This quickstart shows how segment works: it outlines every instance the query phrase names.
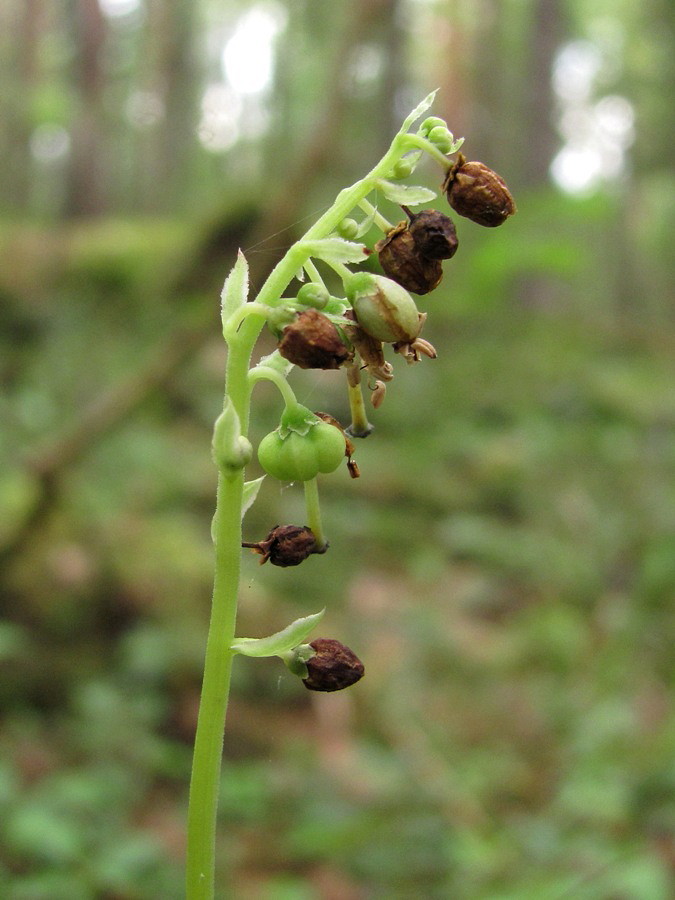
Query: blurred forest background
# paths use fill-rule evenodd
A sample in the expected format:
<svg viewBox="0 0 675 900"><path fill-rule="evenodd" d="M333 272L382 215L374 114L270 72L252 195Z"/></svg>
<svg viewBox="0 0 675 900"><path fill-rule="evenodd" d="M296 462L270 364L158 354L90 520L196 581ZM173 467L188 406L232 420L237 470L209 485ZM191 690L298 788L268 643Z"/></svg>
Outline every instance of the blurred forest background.
<svg viewBox="0 0 675 900"><path fill-rule="evenodd" d="M365 660L367 678L345 694L312 696L276 661L239 660L226 736L219 842L221 896L278 900L401 898L668 900L674 875L675 720L671 700L675 585L675 118L675 7L671 0L266 0L4 0L0 6L0 605L0 894L12 900L147 900L182 896L184 818L212 577L211 523L216 477L210 456L211 425L221 406L224 354L218 319L219 292L239 246L247 252L255 285L341 188L373 166L405 115L426 93L440 86L434 112L466 139L465 151L503 174L517 199L519 214L495 232L458 219L460 247L439 289L420 303L440 359L407 369L401 359L373 436L357 445L360 481L341 473L323 481L323 514L332 549L293 571L263 567L246 551L239 632L259 637L326 605L322 634L344 640ZM261 539L276 522L303 522L302 492L267 481L244 526L248 540ZM346 419L346 394L340 373L295 373L299 401ZM255 436L275 426L280 405L272 390L258 389ZM436 190L441 172L429 161L418 172Z"/></svg>

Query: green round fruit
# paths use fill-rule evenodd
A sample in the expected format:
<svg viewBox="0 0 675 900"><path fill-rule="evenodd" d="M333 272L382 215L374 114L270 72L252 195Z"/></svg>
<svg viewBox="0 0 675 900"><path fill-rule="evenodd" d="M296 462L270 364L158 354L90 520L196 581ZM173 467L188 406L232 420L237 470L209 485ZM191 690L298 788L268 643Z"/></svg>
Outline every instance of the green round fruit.
<svg viewBox="0 0 675 900"><path fill-rule="evenodd" d="M338 428L325 422L317 420L316 424L312 424L305 435L289 429L283 438L278 429L263 438L258 448L258 459L263 469L269 474L282 481L308 481L320 473L329 473L338 468L345 455L345 438Z"/></svg>
<svg viewBox="0 0 675 900"><path fill-rule="evenodd" d="M446 126L442 125L437 125L430 130L427 136L428 140L437 146L440 151L445 154L449 153L451 151L453 144L453 136Z"/></svg>
<svg viewBox="0 0 675 900"><path fill-rule="evenodd" d="M344 459L346 444L345 437L339 428L326 422L321 422L314 427L309 434L313 436L318 458L319 472L327 474L336 470Z"/></svg>
<svg viewBox="0 0 675 900"><path fill-rule="evenodd" d="M330 299L330 294L326 287L322 284L314 282L308 282L300 287L297 296L297 300L300 304L318 309L322 309L326 306Z"/></svg>

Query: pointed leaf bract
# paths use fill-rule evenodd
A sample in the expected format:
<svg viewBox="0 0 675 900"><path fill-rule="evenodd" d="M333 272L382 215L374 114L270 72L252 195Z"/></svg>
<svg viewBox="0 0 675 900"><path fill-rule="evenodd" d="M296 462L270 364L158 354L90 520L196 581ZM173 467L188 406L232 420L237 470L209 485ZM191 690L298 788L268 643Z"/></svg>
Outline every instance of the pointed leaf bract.
<svg viewBox="0 0 675 900"><path fill-rule="evenodd" d="M430 189L420 186L410 186L402 184L398 184L381 179L377 183L377 187L384 195L388 199L393 202L401 205L414 206L431 201L437 197L436 193Z"/></svg>
<svg viewBox="0 0 675 900"><path fill-rule="evenodd" d="M224 327L229 318L247 301L249 284L248 264L243 252L239 249L237 259L225 282L221 295L221 316Z"/></svg>
<svg viewBox="0 0 675 900"><path fill-rule="evenodd" d="M243 488L242 515L242 519L255 501L265 476L265 475L251 481L245 482Z"/></svg>
<svg viewBox="0 0 675 900"><path fill-rule="evenodd" d="M320 259L330 263L359 263L364 261L368 254L368 249L362 244L345 240L337 237L303 242L304 247L312 257Z"/></svg>
<svg viewBox="0 0 675 900"><path fill-rule="evenodd" d="M259 639L249 638L237 638L232 642L231 649L235 652L246 656L260 658L278 655L286 653L305 641L308 636L324 615L325 609L318 613L297 619L284 629L268 637Z"/></svg>
<svg viewBox="0 0 675 900"><path fill-rule="evenodd" d="M398 133L401 134L408 132L413 123L425 113L430 108L434 101L438 88L425 97L412 111L405 119Z"/></svg>

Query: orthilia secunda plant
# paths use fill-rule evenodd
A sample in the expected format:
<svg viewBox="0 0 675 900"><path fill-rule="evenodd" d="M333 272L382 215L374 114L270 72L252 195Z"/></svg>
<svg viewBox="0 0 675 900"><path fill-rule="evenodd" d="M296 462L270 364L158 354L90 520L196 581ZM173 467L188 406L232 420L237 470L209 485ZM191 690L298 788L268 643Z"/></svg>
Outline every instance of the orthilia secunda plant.
<svg viewBox="0 0 675 900"><path fill-rule="evenodd" d="M455 224L444 210L421 208L437 198L434 190L405 183L425 156L442 168L442 189L452 210L484 227L500 226L516 209L504 180L481 162L468 162L459 150L464 140L454 138L443 119L428 116L416 129L415 125L433 103L435 91L413 110L378 163L362 179L341 191L328 209L283 256L253 299L249 294L248 264L241 250L222 291L222 330L228 348L223 409L214 426L213 457L218 470L217 504L212 529L215 552L215 580L193 761L188 818L187 899L214 898L216 817L223 737L234 656L279 658L308 690L334 692L360 681L365 668L354 652L332 637L307 640L324 611L298 619L279 632L264 638L236 637L235 628L242 552L252 552L279 569L293 567L324 554L329 547L320 514L319 479L329 475L359 477L352 439L371 434L364 398L364 384L375 409L381 406L395 371L388 352L399 354L410 364L437 357L435 347L422 336L428 313L419 310L412 293L423 297L437 288L443 277L443 264L454 257L459 246ZM256 499L265 476L304 490L305 523L273 525L265 538L244 540L242 520ZM313 411L298 402L289 379L294 368L327 370L345 381L351 420L343 427L330 413ZM278 426L253 446L250 435L251 397L259 381L270 381L279 391L281 407ZM252 364L256 341L265 326L276 336L277 349ZM406 217L393 225L379 207L394 204ZM361 241L375 228L383 235L371 248ZM264 473L247 480L245 472L251 464Z"/></svg>

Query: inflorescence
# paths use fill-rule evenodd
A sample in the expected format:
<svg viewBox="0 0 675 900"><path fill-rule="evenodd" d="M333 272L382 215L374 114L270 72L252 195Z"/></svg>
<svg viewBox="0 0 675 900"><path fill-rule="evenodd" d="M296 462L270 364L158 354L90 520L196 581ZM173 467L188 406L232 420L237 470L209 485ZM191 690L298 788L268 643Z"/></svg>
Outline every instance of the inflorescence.
<svg viewBox="0 0 675 900"><path fill-rule="evenodd" d="M257 455L264 472L284 482L303 482L307 493L309 525L276 525L264 540L242 543L275 566L296 566L311 555L324 553L328 546L321 529L315 476L335 471L346 458L351 477L359 477L351 438L364 438L373 430L366 416L361 384L364 373L374 408L381 406L394 371L384 352L388 345L410 364L438 356L431 342L420 336L428 314L419 312L412 294L423 296L437 289L443 278L443 262L455 257L459 244L455 222L443 211L427 208L415 213L410 209L428 202L437 195L428 189L403 184L425 153L441 164L443 172L442 190L452 211L484 227L498 227L517 210L505 180L480 161L467 161L443 119L427 117L414 133L408 130L430 105L432 94L408 118L391 147L398 149L387 176L374 179L371 189L400 206L406 218L392 225L364 195L328 237L295 245L305 249L301 277L309 276L292 297L277 297L273 302L246 304L229 319L239 327L248 313L261 313L277 339L277 350L250 371L249 379L268 378L278 384L286 404L278 427L260 441ZM297 402L285 379L292 367L345 371L352 419L345 429L329 414L311 411ZM363 673L363 666L349 650L331 639L318 639L305 647L299 670L307 687L316 690L335 690L355 682ZM251 454L247 438L238 437L239 444L230 442L235 468L246 463ZM337 276L342 290L329 289L312 258L327 265ZM375 226L383 233L371 248L357 241ZM375 256L382 272L351 268Z"/></svg>

